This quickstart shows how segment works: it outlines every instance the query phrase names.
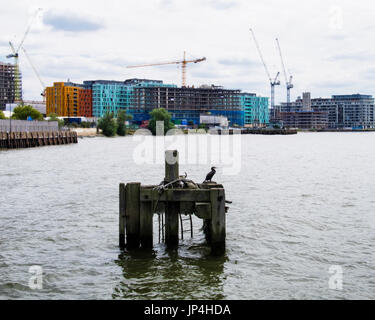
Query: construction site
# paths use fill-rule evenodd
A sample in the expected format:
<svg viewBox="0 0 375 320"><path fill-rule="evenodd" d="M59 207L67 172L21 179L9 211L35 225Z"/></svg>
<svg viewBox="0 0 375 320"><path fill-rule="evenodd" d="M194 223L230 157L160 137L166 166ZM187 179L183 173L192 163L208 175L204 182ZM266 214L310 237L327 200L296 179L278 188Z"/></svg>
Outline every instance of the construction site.
<svg viewBox="0 0 375 320"><path fill-rule="evenodd" d="M295 102L291 102L291 91L294 87L293 76L288 73L282 52L279 39L275 39L286 91L286 102L275 104L275 90L281 83L278 71L272 76L254 32L251 28L250 33L270 87L270 98L236 89L226 89L220 85L208 84L197 86L187 84L187 68L189 64L203 64L207 57L188 58L184 50L182 59L123 66L130 69L170 65L177 65L181 67L181 86L166 84L161 80L143 79L134 78L121 81L117 80L86 80L80 83L58 81L47 87L23 45L36 17L42 9L39 8L33 16L17 47L9 40L11 52L6 58L13 59L13 63L0 63L0 110L5 110L8 105L8 111L24 101L22 95L22 77L19 66L19 58L21 49L40 84L43 101L33 102L44 115L55 113L61 117L83 117L97 119L109 111L116 115L119 110L125 110L132 115L134 124L140 125L149 120L149 112L156 108L164 108L170 113L174 124L199 126L201 116L225 117L230 127L282 127L304 129L327 129L349 127L375 128L374 114L375 109L373 96L357 95L335 96L342 99L313 99L309 96L309 106L305 106L305 98L298 98Z"/></svg>
<svg viewBox="0 0 375 320"><path fill-rule="evenodd" d="M141 110L145 113L149 113L153 108L163 108L169 111L177 123L185 120L199 125L201 114L208 114L226 116L231 123L236 123L240 125L243 123L241 112L240 95L239 97L240 90L231 90L216 86L202 86L198 88L188 87L139 87L134 89L134 93L132 106L133 110L128 111L136 113L136 110Z"/></svg>
<svg viewBox="0 0 375 320"><path fill-rule="evenodd" d="M17 66L9 63L0 62L0 110L5 110L7 104L14 103L15 99L21 95L22 80L21 75L19 71Z"/></svg>
<svg viewBox="0 0 375 320"><path fill-rule="evenodd" d="M13 42L9 40L9 45L12 52L5 57L8 59L13 59L14 63L6 63L0 62L0 110L5 110L7 104L18 104L23 102L22 87L22 74L20 70L19 62L20 50L22 49L26 58L29 63L42 86L42 96L44 96L45 86L37 70L31 60L26 50L23 45L30 31L32 26L35 19L38 14L42 9L38 8L31 18L31 20L18 45L19 46L15 46Z"/></svg>

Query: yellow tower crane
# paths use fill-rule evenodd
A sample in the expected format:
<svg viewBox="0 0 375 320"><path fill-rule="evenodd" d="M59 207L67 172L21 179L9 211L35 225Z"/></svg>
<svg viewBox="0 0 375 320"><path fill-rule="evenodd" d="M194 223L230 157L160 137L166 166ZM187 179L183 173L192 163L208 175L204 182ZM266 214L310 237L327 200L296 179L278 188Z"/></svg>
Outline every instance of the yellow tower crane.
<svg viewBox="0 0 375 320"><path fill-rule="evenodd" d="M199 59L187 60L186 59L186 53L184 50L184 53L183 60L177 61L173 61L161 63L156 63L139 65L127 66L127 68L136 68L141 67L156 66L160 65L177 64L181 64L182 68L182 87L186 87L186 69L187 63L196 63L201 62L206 60L206 58L204 57Z"/></svg>

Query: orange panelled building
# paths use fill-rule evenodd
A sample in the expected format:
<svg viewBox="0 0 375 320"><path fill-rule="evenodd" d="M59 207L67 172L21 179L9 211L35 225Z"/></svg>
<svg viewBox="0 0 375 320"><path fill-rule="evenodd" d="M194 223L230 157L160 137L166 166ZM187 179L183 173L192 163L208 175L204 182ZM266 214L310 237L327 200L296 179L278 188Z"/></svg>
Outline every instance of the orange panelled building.
<svg viewBox="0 0 375 320"><path fill-rule="evenodd" d="M89 89L82 88L79 92L79 100L80 112L80 116L85 117L92 117L92 91L93 90Z"/></svg>
<svg viewBox="0 0 375 320"><path fill-rule="evenodd" d="M52 87L47 87L46 92L46 111L47 115L52 113L56 113L59 116L78 117L83 116L88 117L92 117L92 98L91 89L87 89L80 85L69 82L55 82Z"/></svg>

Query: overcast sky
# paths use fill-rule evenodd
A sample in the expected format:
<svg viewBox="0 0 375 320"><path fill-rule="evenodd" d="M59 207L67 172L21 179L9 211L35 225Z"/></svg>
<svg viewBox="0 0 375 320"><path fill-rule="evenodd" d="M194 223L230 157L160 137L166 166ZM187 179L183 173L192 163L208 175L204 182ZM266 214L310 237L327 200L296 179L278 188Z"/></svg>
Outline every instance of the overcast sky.
<svg viewBox="0 0 375 320"><path fill-rule="evenodd" d="M235 1L229 0L125 0L87 1L77 0L51 1L2 0L0 25L0 61L9 61L5 56L11 52L7 41L12 40L17 45L21 39L30 20L37 8L42 8L25 42L24 46L46 85L50 86L55 81L65 81L69 79L74 82L93 79L123 80L134 77L156 79L181 85L181 69L176 65L129 69L126 65L148 63L167 62L181 59L185 49L189 58L207 57L207 61L187 66L187 81L188 85L214 84L269 96L269 82L249 30L253 28L272 77L280 70L282 85L276 88L276 103L286 100L285 82L275 39L279 38L288 74L292 74L295 87L291 94L293 100L304 91L311 91L313 97L328 97L334 94L350 94L354 93L375 94L375 44L373 35L375 31L375 6L372 1L362 0L316 0L312 1L290 0ZM41 86L24 54L20 50L20 64L23 75L23 90L25 99L40 99Z"/></svg>

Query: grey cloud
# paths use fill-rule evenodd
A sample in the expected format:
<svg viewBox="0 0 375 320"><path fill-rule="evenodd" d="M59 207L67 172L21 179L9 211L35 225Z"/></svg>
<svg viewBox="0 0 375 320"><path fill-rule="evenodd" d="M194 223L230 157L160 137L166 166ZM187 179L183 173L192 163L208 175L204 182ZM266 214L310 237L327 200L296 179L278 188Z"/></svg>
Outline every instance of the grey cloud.
<svg viewBox="0 0 375 320"><path fill-rule="evenodd" d="M92 58L83 55L77 56L68 56L61 54L39 54L38 59L33 60L37 67L40 74L43 79L49 78L58 81L63 81L69 78L72 80L84 78L85 79L92 77L98 78L109 77L115 75L117 70L108 67L107 65L97 61Z"/></svg>
<svg viewBox="0 0 375 320"><path fill-rule="evenodd" d="M237 59L233 58L235 59L220 59L218 62L223 65L232 66L250 67L254 67L254 66L258 67L260 65L259 63L249 59Z"/></svg>
<svg viewBox="0 0 375 320"><path fill-rule="evenodd" d="M328 61L339 61L350 60L359 61L368 60L372 60L375 58L373 54L370 54L362 52L359 52L355 53L344 53L335 55L327 58Z"/></svg>
<svg viewBox="0 0 375 320"><path fill-rule="evenodd" d="M235 7L239 4L233 1L223 0L212 0L208 3L212 8L216 9L221 10L231 9L229 8Z"/></svg>
<svg viewBox="0 0 375 320"><path fill-rule="evenodd" d="M74 14L68 13L56 13L49 11L44 14L43 19L43 23L51 26L56 30L60 30L76 32L95 31L103 28L104 26L97 22L92 21L88 19Z"/></svg>
<svg viewBox="0 0 375 320"><path fill-rule="evenodd" d="M218 77L218 73L210 71L192 71L191 73L193 77L209 79L211 78L213 79L217 79Z"/></svg>
<svg viewBox="0 0 375 320"><path fill-rule="evenodd" d="M228 80L230 81L224 81L223 85L224 84L226 88L239 89L243 90L245 92L255 93L259 93L259 88L263 88L265 84L264 82L260 81L232 81Z"/></svg>
<svg viewBox="0 0 375 320"><path fill-rule="evenodd" d="M136 65L136 63L132 63L127 59L122 58L113 56L114 57L109 57L99 58L97 61L107 64L124 68L129 65Z"/></svg>
<svg viewBox="0 0 375 320"><path fill-rule="evenodd" d="M374 80L375 78L375 68L368 68L364 73L363 75L365 79Z"/></svg>
<svg viewBox="0 0 375 320"><path fill-rule="evenodd" d="M339 33L337 34L330 34L325 37L329 40L339 41L340 40L345 40L349 37L348 36L344 34Z"/></svg>
<svg viewBox="0 0 375 320"><path fill-rule="evenodd" d="M42 76L44 78L51 78L55 81L63 81L69 79L74 82L80 82L75 79L89 79L93 78L98 79L108 79L117 77L120 81L123 77L112 70L108 70L107 68L100 68L94 69L89 66L76 67L62 68L58 66L55 66L50 68L46 68Z"/></svg>
<svg viewBox="0 0 375 320"><path fill-rule="evenodd" d="M321 81L317 82L314 86L318 88L354 88L358 86L358 84L353 82L343 81L328 80L324 81Z"/></svg>
<svg viewBox="0 0 375 320"><path fill-rule="evenodd" d="M236 85L239 87L243 88L254 87L258 88L259 87L263 87L265 86L265 82L263 81L250 81L238 82L237 80Z"/></svg>
<svg viewBox="0 0 375 320"><path fill-rule="evenodd" d="M160 7L163 8L171 7L173 3L173 1L171 0L161 0L160 3Z"/></svg>

